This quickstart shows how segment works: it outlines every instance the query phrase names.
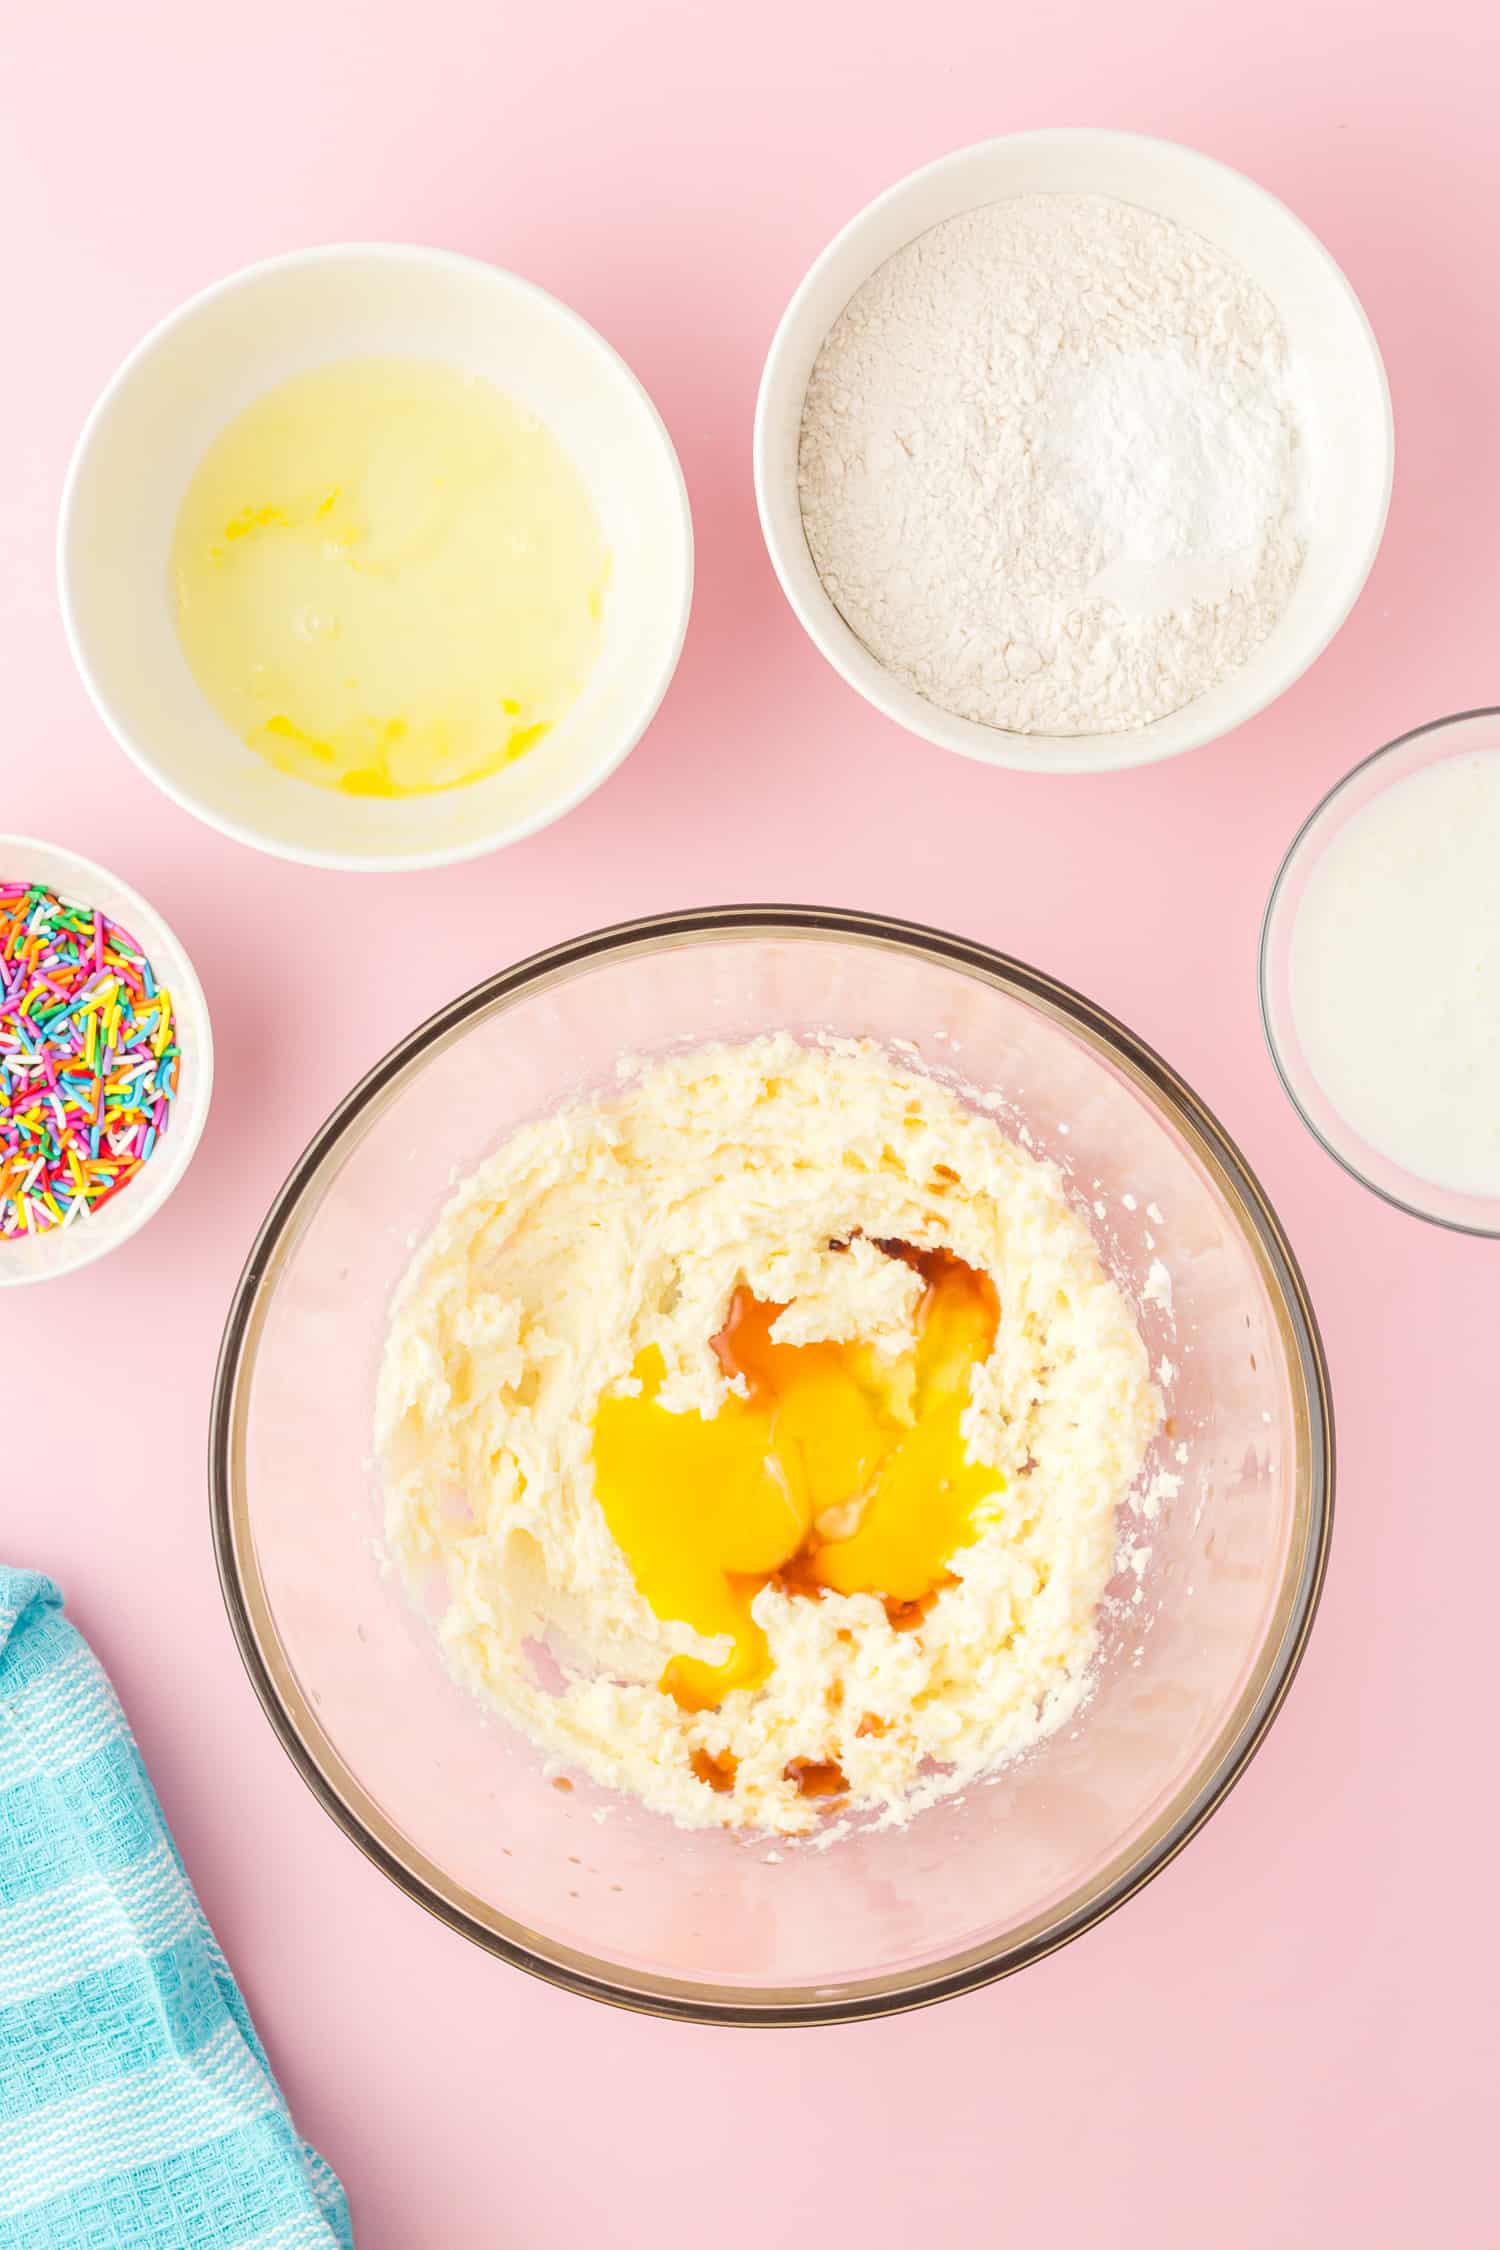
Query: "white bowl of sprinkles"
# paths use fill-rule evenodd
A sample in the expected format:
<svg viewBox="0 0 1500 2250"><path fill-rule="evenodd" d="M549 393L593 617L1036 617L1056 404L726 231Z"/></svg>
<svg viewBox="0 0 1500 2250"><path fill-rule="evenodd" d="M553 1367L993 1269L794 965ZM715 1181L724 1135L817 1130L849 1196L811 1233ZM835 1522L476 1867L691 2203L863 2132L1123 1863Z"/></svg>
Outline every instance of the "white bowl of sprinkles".
<svg viewBox="0 0 1500 2250"><path fill-rule="evenodd" d="M91 1263L132 1237L162 1206L186 1170L202 1132L211 1096L214 1056L206 1001L188 955L170 927L143 897L102 867L63 848L22 836L0 834L0 1067L7 1080L0 1102L0 1288L54 1278ZM78 913L57 921L55 902Z"/></svg>
<svg viewBox="0 0 1500 2250"><path fill-rule="evenodd" d="M1374 561L1387 515L1394 447L1390 400L1378 347L1355 293L1326 248L1285 205L1243 175L1190 148L1136 134L1077 128L1018 133L962 149L897 182L845 225L793 294L767 354L756 410L753 470L764 541L791 608L821 654L871 705L918 737L993 766L1041 772L1102 772L1152 763L1212 741L1268 706L1303 674L1347 617ZM1124 416L1110 417L1106 385L1085 386L1089 411L1054 390L1050 368L1030 390L1032 336L1073 376L1080 347L1068 328L1072 268L1038 248L1008 270L1031 277L1015 296L992 297L980 271L944 272L955 238L1068 199L1106 199L1123 234L1170 231L1175 259L1158 301L1141 291L1155 273L1106 256L1073 311L1112 353L1095 294L1138 356ZM1270 382L1284 401L1293 454L1279 520L1302 547L1294 581L1270 600L1253 572L1241 582L1236 540L1218 523L1237 514L1237 461L1260 422ZM1067 458L1078 522L1092 524L1091 491L1107 510L1166 481L1167 512L1130 528L1151 535L1066 594L1034 579L1051 520L1027 505L1031 492L1052 505L1056 456ZM1131 665L1166 692L1124 718L976 717L992 677L1066 671L1080 635L1106 711ZM1184 550L1171 538L1183 495L1173 467L1202 462L1195 414L1221 439L1213 536ZM1130 616L1143 608L1201 647L1196 685L1179 680L1169 640L1130 656ZM1184 551L1230 574L1224 589L1144 593L1135 573L1176 564ZM1201 353L1220 388L1174 414L1173 352ZM974 566L963 581L946 579L929 532L974 525ZM828 581L813 554L832 491L834 516L863 511ZM1047 634L1008 636L1006 626L1034 593L1056 606ZM1222 274L1217 294L1173 320L1207 267ZM932 307L959 307L944 360ZM804 443L810 446L817 530L805 518ZM959 456L972 491L942 481ZM980 681L967 699L944 670ZM1099 360L1082 372L1107 378L1120 361ZM1213 428L1214 397L1227 402L1222 433ZM1043 400L1032 432L1024 401Z"/></svg>

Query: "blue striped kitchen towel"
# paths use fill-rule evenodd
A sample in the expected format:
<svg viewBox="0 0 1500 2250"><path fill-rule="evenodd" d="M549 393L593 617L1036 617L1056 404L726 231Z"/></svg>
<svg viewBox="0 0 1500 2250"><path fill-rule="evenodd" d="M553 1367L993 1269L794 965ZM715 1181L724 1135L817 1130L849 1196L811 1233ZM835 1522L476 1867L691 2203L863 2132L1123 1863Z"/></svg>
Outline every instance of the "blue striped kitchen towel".
<svg viewBox="0 0 1500 2250"><path fill-rule="evenodd" d="M0 1567L0 2250L333 2250L353 2250L346 2199L334 2172L298 2137L240 1994L195 1897L113 1689L86 1643L64 1616L59 1589L42 1575Z"/></svg>

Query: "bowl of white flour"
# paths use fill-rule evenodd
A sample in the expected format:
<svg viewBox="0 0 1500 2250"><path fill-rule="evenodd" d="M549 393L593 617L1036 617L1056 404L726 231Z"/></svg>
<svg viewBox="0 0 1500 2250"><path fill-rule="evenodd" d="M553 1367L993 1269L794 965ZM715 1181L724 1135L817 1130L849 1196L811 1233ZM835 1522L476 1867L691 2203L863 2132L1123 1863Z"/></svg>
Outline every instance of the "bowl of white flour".
<svg viewBox="0 0 1500 2250"><path fill-rule="evenodd" d="M769 553L794 612L829 662L874 706L919 736L987 763L1029 770L1102 771L1154 762L1211 741L1270 704L1315 660L1356 601L1380 544L1393 470L1393 421L1380 353L1358 299L1326 249L1281 203L1246 178L1193 150L1131 134L1065 129L1005 137L958 152L900 181L858 215L819 257L788 306L765 363L755 423L755 488Z"/></svg>

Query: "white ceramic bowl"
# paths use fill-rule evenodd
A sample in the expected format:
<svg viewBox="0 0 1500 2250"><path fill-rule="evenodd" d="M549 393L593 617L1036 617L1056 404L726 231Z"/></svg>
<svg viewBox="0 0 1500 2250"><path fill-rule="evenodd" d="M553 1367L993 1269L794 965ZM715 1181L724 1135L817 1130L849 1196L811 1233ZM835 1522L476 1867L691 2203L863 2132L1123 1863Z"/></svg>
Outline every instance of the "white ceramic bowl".
<svg viewBox="0 0 1500 2250"><path fill-rule="evenodd" d="M1393 424L1383 365L1369 324L1346 278L1321 244L1281 203L1245 177L1192 149L1133 134L1078 129L1020 133L959 151L901 180L859 213L820 256L795 294L774 337L763 373L756 414L753 467L761 522L773 564L796 615L825 657L871 704L918 736L992 765L1035 771L1103 771L1153 763L1213 740L1275 700L1312 663L1345 618L1369 573L1383 532L1393 467ZM1083 737L1009 733L946 713L882 667L852 632L822 587L805 541L797 488L797 456L804 396L817 353L839 313L876 268L917 236L950 217L1015 195L1052 192L1097 193L1137 204L1195 231L1238 261L1274 302L1287 333L1298 407L1312 468L1306 559L1291 601L1277 627L1245 664L1209 693L1141 730Z"/></svg>
<svg viewBox="0 0 1500 2250"><path fill-rule="evenodd" d="M649 397L621 359L579 316L531 282L460 254L408 245L346 245L316 249L264 262L219 282L170 316L126 360L90 414L67 477L59 527L59 589L67 637L89 693L122 747L176 802L231 836L295 861L383 872L452 863L521 839L571 810L627 756L657 708L678 661L690 606L693 544L687 495L673 445ZM459 790L394 801L352 799L281 775L233 734L201 695L180 647L169 596L168 559L176 515L196 463L224 425L265 390L316 364L365 355L436 358L484 376L547 422L588 483L614 561L604 647L582 698L545 741L505 772Z"/></svg>
<svg viewBox="0 0 1500 2250"><path fill-rule="evenodd" d="M39 881L70 902L98 910L118 922L142 947L160 983L171 991L181 1054L178 1087L165 1132L138 1175L100 1208L67 1227L20 1241L0 1241L0 1288L54 1278L91 1263L128 1240L161 1208L184 1174L199 1142L210 1103L213 1078L213 1048L207 1004L191 961L172 929L143 897L99 865L62 848L19 835L0 835L0 881Z"/></svg>

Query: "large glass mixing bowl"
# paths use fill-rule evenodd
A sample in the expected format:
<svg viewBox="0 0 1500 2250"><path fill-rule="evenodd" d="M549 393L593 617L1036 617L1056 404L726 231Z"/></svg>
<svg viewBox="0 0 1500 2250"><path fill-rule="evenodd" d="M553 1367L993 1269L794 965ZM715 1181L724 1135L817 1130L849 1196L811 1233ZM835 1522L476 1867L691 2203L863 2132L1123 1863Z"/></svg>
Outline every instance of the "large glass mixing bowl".
<svg viewBox="0 0 1500 2250"><path fill-rule="evenodd" d="M1326 1370L1304 1286L1274 1215L1236 1148L1183 1082L1120 1024L1046 976L958 938L855 914L771 908L687 912L585 937L496 975L414 1032L356 1087L317 1136L274 1204L237 1289L222 1350L210 1443L218 1562L232 1623L255 1686L296 1765L346 1832L414 1899L493 1952L574 1991L672 2016L777 2025L872 2015L953 1994L1025 1965L1108 1914L1174 1855L1224 1796L1268 1727L1298 1663L1322 1583L1332 1503L1332 1432ZM825 1851L676 1827L579 1779L559 1789L535 1749L445 1672L432 1628L382 1562L371 1428L375 1376L392 1289L451 1186L518 1123L611 1079L618 1058L775 1029L911 1042L929 1068L1000 1098L1000 1116L1059 1164L1136 1305L1153 1358L1173 1361L1169 1420L1149 1469L1182 1481L1127 1532L1128 1557L1104 1601L1093 1691L1073 1721L995 1777L894 1831L858 1830Z"/></svg>

